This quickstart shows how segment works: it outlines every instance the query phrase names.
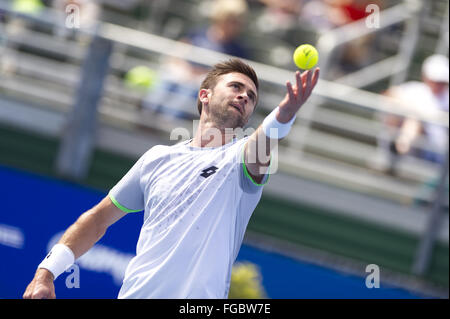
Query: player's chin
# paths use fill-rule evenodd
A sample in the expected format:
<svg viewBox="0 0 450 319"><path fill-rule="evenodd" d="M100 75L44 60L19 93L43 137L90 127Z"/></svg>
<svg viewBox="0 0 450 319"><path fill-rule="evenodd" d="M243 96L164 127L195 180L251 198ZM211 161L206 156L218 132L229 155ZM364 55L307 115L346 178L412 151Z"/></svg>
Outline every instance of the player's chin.
<svg viewBox="0 0 450 319"><path fill-rule="evenodd" d="M242 128L244 124L244 121L242 117L240 115L239 117L231 115L227 120L226 123L227 123L226 127L229 129L231 129Z"/></svg>
<svg viewBox="0 0 450 319"><path fill-rule="evenodd" d="M244 128L244 127L246 123L245 119L242 117L240 117L234 121L233 126L235 128Z"/></svg>

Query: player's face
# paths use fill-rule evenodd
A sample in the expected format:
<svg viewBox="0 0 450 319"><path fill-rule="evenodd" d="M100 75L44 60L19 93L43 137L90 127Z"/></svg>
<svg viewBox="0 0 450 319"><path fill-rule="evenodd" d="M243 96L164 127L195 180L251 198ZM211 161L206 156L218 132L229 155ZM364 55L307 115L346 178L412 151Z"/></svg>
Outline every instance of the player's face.
<svg viewBox="0 0 450 319"><path fill-rule="evenodd" d="M219 123L226 128L230 128L243 127L248 121L256 105L257 99L257 92L256 87L252 80L246 75L239 73L230 73L220 76L215 87L212 92L209 104L210 115Z"/></svg>

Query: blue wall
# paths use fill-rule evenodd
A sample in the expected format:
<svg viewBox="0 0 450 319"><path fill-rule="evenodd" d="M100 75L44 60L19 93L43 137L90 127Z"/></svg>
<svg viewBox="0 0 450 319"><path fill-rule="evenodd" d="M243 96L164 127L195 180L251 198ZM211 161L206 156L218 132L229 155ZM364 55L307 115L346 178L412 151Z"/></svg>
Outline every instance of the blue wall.
<svg viewBox="0 0 450 319"><path fill-rule="evenodd" d="M26 287L33 277L36 268L46 254L48 248L54 244L65 229L77 219L79 215L99 202L107 194L89 188L0 166L0 192L1 196L0 215L0 298L21 298ZM383 285L381 271L381 287L377 289L368 289L365 285L365 278L342 274L335 271L243 245L237 259L239 261L249 261L258 265L263 277L263 284L269 298L419 298L420 296L404 290ZM135 213L125 217L112 226L101 240L86 254L76 262L80 267L80 288L67 288L65 281L69 273L62 274L55 282L57 298L115 298L118 293L124 270L129 259L133 256L142 220L142 213Z"/></svg>

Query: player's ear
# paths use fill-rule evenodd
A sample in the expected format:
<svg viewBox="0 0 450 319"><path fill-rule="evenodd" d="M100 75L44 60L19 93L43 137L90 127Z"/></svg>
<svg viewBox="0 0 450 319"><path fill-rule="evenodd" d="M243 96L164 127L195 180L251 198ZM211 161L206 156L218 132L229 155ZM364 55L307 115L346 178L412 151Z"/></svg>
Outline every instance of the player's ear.
<svg viewBox="0 0 450 319"><path fill-rule="evenodd" d="M207 89L201 89L199 92L199 100L203 103L207 103L209 102L211 90Z"/></svg>

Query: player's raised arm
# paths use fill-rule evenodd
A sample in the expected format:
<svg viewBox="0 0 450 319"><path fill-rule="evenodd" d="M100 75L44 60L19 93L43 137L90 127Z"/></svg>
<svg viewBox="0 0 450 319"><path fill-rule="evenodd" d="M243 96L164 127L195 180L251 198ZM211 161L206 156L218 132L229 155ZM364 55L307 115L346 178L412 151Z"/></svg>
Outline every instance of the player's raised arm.
<svg viewBox="0 0 450 319"><path fill-rule="evenodd" d="M117 221L126 214L112 203L111 199L107 195L100 203L84 213L78 218L76 222L69 227L58 242L37 269L33 279L26 289L23 298L28 299L46 299L55 298L55 293L53 281L79 257L89 250L104 234L109 226Z"/></svg>
<svg viewBox="0 0 450 319"><path fill-rule="evenodd" d="M254 133L250 137L245 147L244 156L245 164L250 175L256 183L261 183L268 169L270 158L270 152L277 144L278 140L284 138L288 133L292 124L295 120L296 114L311 94L318 81L319 75L319 68L316 68L313 72L309 70L301 74L298 70L295 74L296 82L294 86L287 80L286 85L287 93L277 108L272 111Z"/></svg>

